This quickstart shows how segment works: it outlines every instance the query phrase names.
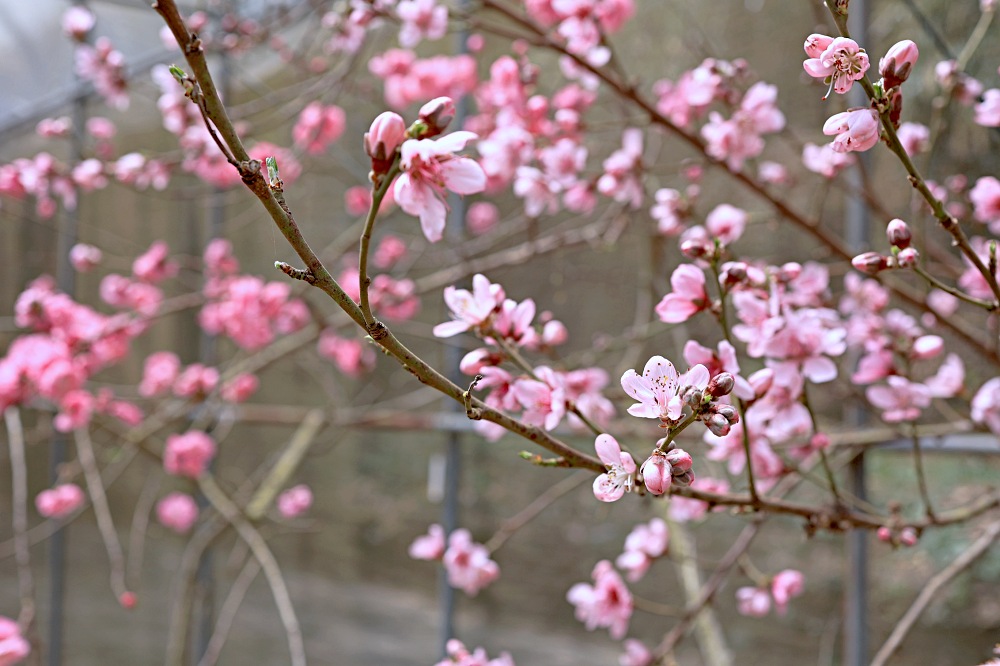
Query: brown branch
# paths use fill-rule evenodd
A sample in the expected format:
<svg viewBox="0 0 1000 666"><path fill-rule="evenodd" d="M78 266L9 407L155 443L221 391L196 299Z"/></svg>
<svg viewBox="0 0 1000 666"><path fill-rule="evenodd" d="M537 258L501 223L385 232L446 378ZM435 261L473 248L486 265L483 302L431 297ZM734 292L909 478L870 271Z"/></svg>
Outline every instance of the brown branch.
<svg viewBox="0 0 1000 666"><path fill-rule="evenodd" d="M1000 535L1000 521L995 521L988 526L983 534L952 562L929 580L922 588L920 593L895 627L872 661L870 666L883 666L900 646L904 638L930 603L936 599L941 589L988 550Z"/></svg>

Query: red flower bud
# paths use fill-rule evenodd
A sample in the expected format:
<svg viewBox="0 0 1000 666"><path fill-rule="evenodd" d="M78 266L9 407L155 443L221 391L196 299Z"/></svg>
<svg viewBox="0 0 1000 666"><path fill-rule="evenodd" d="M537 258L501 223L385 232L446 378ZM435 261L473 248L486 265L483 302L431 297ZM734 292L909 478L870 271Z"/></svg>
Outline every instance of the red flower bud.
<svg viewBox="0 0 1000 666"><path fill-rule="evenodd" d="M870 275L874 275L883 270L887 269L889 265L887 258L876 252L866 252L856 256L852 260L852 264L855 269L863 273Z"/></svg>
<svg viewBox="0 0 1000 666"><path fill-rule="evenodd" d="M910 40L903 40L892 46L884 57L880 59L879 68L880 74L883 78L884 88L888 90L901 84L909 77L913 66L916 62L919 54L916 44Z"/></svg>

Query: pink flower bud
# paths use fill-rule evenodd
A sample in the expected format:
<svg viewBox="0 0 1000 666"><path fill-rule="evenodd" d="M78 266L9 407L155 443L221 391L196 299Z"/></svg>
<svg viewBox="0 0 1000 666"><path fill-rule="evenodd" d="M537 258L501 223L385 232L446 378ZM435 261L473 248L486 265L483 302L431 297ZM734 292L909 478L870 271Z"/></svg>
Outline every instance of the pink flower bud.
<svg viewBox="0 0 1000 666"><path fill-rule="evenodd" d="M685 450L677 448L670 451L665 455L666 460L671 464L673 476L677 476L691 469L693 462L692 457Z"/></svg>
<svg viewBox="0 0 1000 666"><path fill-rule="evenodd" d="M379 115L373 122L369 131L364 136L364 145L366 153L372 158L373 168L377 173L386 173L392 161L394 154L405 138L406 128L403 118L396 113L387 111ZM377 168L382 166L384 170Z"/></svg>
<svg viewBox="0 0 1000 666"><path fill-rule="evenodd" d="M885 526L880 526L877 531L877 538L881 541L886 543L890 543L892 539L892 534L891 529Z"/></svg>
<svg viewBox="0 0 1000 666"><path fill-rule="evenodd" d="M944 342L941 337L934 335L924 335L915 340L910 351L911 358L918 360L924 360L936 357L944 350Z"/></svg>
<svg viewBox="0 0 1000 666"><path fill-rule="evenodd" d="M856 256L852 260L852 264L855 269L863 273L870 275L874 275L883 270L887 269L889 265L887 259L883 256L876 252L866 252Z"/></svg>
<svg viewBox="0 0 1000 666"><path fill-rule="evenodd" d="M654 495L660 495L668 491L672 482L672 467L663 453L656 452L645 461L641 467L641 472L645 486L650 493Z"/></svg>
<svg viewBox="0 0 1000 666"><path fill-rule="evenodd" d="M725 372L721 372L711 379L705 391L713 397L718 398L730 394L733 390L735 386L735 380L732 374Z"/></svg>
<svg viewBox="0 0 1000 666"><path fill-rule="evenodd" d="M422 106L418 115L419 119L425 124L427 129L421 134L420 138L429 138L441 134L447 127L453 119L456 113L454 100L447 96L434 99Z"/></svg>
<svg viewBox="0 0 1000 666"><path fill-rule="evenodd" d="M133 610L137 605L137 596L134 592L126 591L119 596L119 605L126 610Z"/></svg>
<svg viewBox="0 0 1000 666"><path fill-rule="evenodd" d="M306 485L300 484L289 489L281 493L277 500L277 505L279 513L286 519L292 519L306 512L312 504L313 500L313 494L310 488Z"/></svg>
<svg viewBox="0 0 1000 666"><path fill-rule="evenodd" d="M914 546L918 540L918 536L916 530L911 527L905 527L900 531L899 540L902 545L909 547Z"/></svg>
<svg viewBox="0 0 1000 666"><path fill-rule="evenodd" d="M879 63L879 72L883 78L884 88L888 90L901 84L909 77L913 66L916 62L919 54L916 44L910 40L903 40L893 45Z"/></svg>
<svg viewBox="0 0 1000 666"><path fill-rule="evenodd" d="M190 431L182 435L176 434L168 436L164 453L163 462L165 471L169 474L183 476L196 479L203 473L216 453L216 445L214 440L204 432L196 431Z"/></svg>
<svg viewBox="0 0 1000 666"><path fill-rule="evenodd" d="M919 252L916 248L910 247L900 251L896 257L898 267L906 269L915 267L919 261Z"/></svg>
<svg viewBox="0 0 1000 666"><path fill-rule="evenodd" d="M711 415L706 422L707 427L714 435L722 437L728 434L731 429L731 425L728 419L717 413Z"/></svg>
<svg viewBox="0 0 1000 666"><path fill-rule="evenodd" d="M897 218L890 221L887 227L887 236L890 244L901 249L905 249L909 247L912 238L912 234L906 222Z"/></svg>
<svg viewBox="0 0 1000 666"><path fill-rule="evenodd" d="M198 519L199 512L196 502L190 495L179 492L172 492L158 502L156 508L157 519L164 526L179 534L186 534Z"/></svg>

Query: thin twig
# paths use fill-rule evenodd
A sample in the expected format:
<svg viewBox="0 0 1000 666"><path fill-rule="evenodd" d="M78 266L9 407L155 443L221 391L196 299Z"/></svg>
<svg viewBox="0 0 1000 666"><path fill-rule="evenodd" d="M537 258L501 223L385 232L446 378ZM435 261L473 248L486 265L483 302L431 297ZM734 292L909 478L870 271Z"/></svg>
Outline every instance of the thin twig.
<svg viewBox="0 0 1000 666"><path fill-rule="evenodd" d="M910 607L897 624L872 661L870 666L883 666L900 646L906 635L929 604L937 598L940 590L988 550L993 543L1000 535L1000 521L995 521L988 526L985 532L951 563L928 581Z"/></svg>
<svg viewBox="0 0 1000 666"><path fill-rule="evenodd" d="M27 510L28 496L24 433L19 410L15 407L8 407L4 413L9 445L12 480L12 525L21 609L18 618L18 624L22 633L27 633L32 627L35 615L35 592L30 560L30 553L27 529Z"/></svg>
<svg viewBox="0 0 1000 666"><path fill-rule="evenodd" d="M248 546L264 572L286 633L292 666L306 666L306 659L302 633L287 586L278 563L263 537L243 515L236 504L232 502L215 482L211 475L203 474L198 480L199 488L211 505L234 527L241 538Z"/></svg>
<svg viewBox="0 0 1000 666"><path fill-rule="evenodd" d="M110 567L110 586L117 599L121 602L128 591L125 579L125 563L124 556L109 508L103 484L97 465L88 427L77 428L74 432L79 461L83 471L100 533L107 553Z"/></svg>
<svg viewBox="0 0 1000 666"><path fill-rule="evenodd" d="M232 584L228 594L219 612L215 627L205 651L198 663L198 666L214 666L218 661L236 615L250 586L256 578L261 568L258 560L250 558L246 563Z"/></svg>

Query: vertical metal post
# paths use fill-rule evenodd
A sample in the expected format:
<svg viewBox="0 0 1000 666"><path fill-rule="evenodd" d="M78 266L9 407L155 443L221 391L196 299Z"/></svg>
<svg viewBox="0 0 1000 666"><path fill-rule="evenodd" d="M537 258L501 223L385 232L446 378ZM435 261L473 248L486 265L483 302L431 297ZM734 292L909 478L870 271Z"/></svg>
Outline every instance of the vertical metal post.
<svg viewBox="0 0 1000 666"><path fill-rule="evenodd" d="M196 618L193 647L195 661L200 661L207 651L215 625L213 553L211 548L206 548L200 559L196 576L196 606L193 610ZM199 224L196 218L192 218L191 238L195 239L196 251L202 254L209 241L223 236L226 217L226 189L213 187L209 194L206 225ZM232 61L224 49L220 52L217 81L220 93L227 104L232 91ZM206 366L214 366L217 362L216 336L200 331L198 352L199 362ZM231 11L237 11L237 3L225 2L220 8L222 15ZM200 493L196 499L201 509L207 506L205 498Z"/></svg>
<svg viewBox="0 0 1000 666"><path fill-rule="evenodd" d="M54 532L49 542L49 555L48 564L50 585L49 592L47 655L47 666L61 666L63 661L63 645L67 536L68 526ZM64 207L60 219L56 241L56 277L57 289L71 297L75 296L76 278L75 271L69 259L70 249L77 243L79 222L79 200L72 209ZM69 163L74 165L82 161L86 114L86 96L80 95L74 99L71 110L72 127L70 136ZM49 475L51 485L57 481L60 469L68 457L68 437L62 433L55 433L50 441L49 452ZM69 4L86 7L86 2L80 0Z"/></svg>
<svg viewBox="0 0 1000 666"><path fill-rule="evenodd" d="M846 545L848 566L844 605L843 665L848 666L863 666L868 663L868 605L867 601L868 579L868 535L865 529L852 529L847 532ZM867 246L870 228L869 210L861 193L864 185L863 174L870 172L871 159L867 152L855 154L861 164L846 175L852 191L846 203L846 233L848 244L853 251L858 251ZM871 50L868 41L869 5L867 0L853 0L850 6L849 28L854 39ZM853 458L848 467L848 487L850 492L861 500L866 500L865 462L863 450ZM860 86L854 86L849 95L850 106L867 106L868 101ZM866 419L864 409L846 409L845 420L859 427Z"/></svg>
<svg viewBox="0 0 1000 666"><path fill-rule="evenodd" d="M461 435L458 430L449 429L446 439L444 498L441 521L445 534L449 534L458 527L458 499L461 463ZM454 636L455 591L448 583L446 571L440 567L438 585L439 609L441 621L439 633L439 655L445 658L447 642ZM448 241L454 243L460 242L464 233L466 206L465 199L452 193L449 197L450 209L446 231ZM464 380L459 368L463 353L461 347L456 343L445 346L445 366L452 380L460 385ZM456 115L452 122L452 128L461 128L468 114L468 102L463 96L455 101ZM463 29L456 34L454 52L458 54L467 53L467 31ZM451 400L447 409L454 412L461 411L461 406ZM460 0L459 9L465 9L468 4L466 0Z"/></svg>

